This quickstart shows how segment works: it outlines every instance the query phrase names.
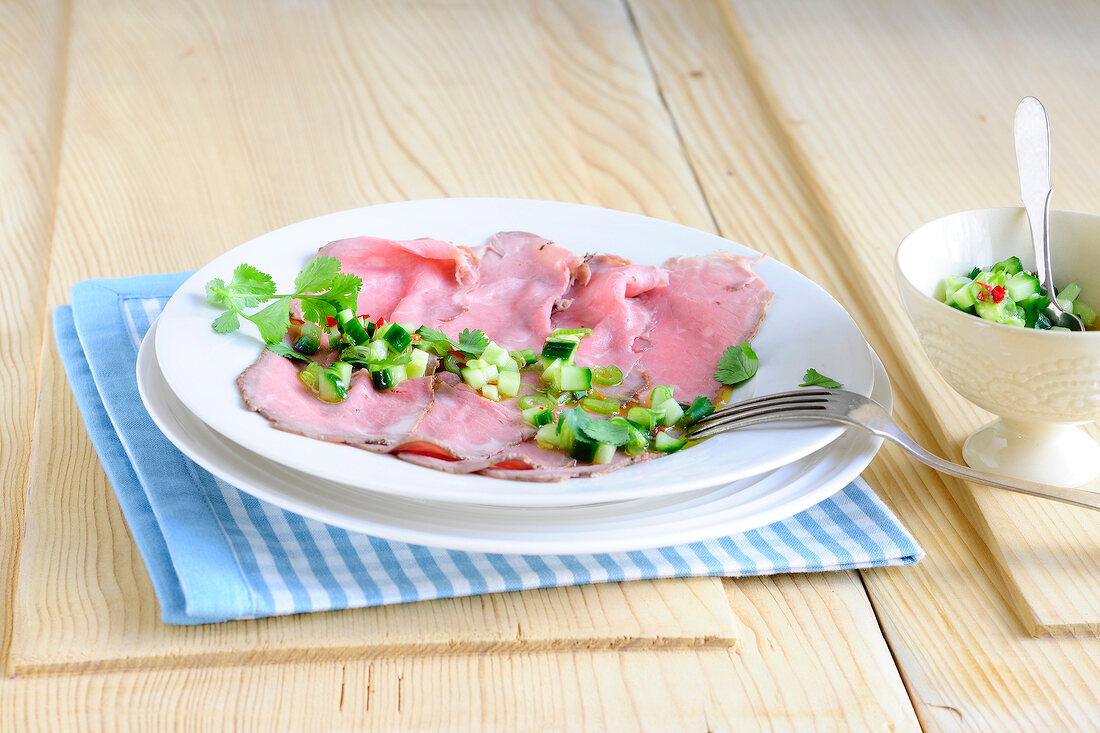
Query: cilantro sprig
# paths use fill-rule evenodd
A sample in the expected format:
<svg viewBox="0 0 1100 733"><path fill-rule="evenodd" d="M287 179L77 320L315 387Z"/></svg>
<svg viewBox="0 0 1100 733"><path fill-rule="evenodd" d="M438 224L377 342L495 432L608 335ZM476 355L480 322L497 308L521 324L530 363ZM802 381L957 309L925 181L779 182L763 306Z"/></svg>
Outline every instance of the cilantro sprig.
<svg viewBox="0 0 1100 733"><path fill-rule="evenodd" d="M738 345L734 345L727 348L719 360L715 374L716 381L731 386L739 384L752 378L757 373L759 365L759 359L748 342L742 342Z"/></svg>
<svg viewBox="0 0 1100 733"><path fill-rule="evenodd" d="M343 309L355 309L362 282L358 276L340 271L341 263L335 257L321 256L313 259L298 273L294 283L294 293L278 294L275 282L271 276L248 264L242 264L237 267L228 283L219 278L211 279L205 286L207 302L225 311L211 324L217 333L232 333L240 327L240 319L244 318L256 325L262 339L268 344L280 343L290 325L290 302L295 299L299 300L304 319L323 326ZM250 313L245 311L268 302L261 310Z"/></svg>
<svg viewBox="0 0 1100 733"><path fill-rule="evenodd" d="M812 367L806 370L802 383L798 386L803 387L817 386L828 389L840 389L844 386L836 380L821 374Z"/></svg>

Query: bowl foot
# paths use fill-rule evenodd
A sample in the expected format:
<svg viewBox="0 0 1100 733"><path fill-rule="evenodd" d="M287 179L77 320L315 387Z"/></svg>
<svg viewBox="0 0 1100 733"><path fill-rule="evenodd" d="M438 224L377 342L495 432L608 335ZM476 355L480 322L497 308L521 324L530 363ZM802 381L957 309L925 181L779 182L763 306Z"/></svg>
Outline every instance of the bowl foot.
<svg viewBox="0 0 1100 733"><path fill-rule="evenodd" d="M963 458L973 468L1059 487L1070 488L1079 487L1100 475L1100 445L1081 429L1072 425L1056 425L1021 422L1000 418L972 433L963 445Z"/></svg>

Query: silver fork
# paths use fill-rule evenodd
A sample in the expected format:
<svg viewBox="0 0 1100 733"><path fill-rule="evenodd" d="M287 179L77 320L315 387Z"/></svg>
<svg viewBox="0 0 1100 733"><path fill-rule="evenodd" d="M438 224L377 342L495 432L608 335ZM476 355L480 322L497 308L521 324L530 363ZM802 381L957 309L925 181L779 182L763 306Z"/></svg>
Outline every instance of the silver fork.
<svg viewBox="0 0 1100 733"><path fill-rule="evenodd" d="M897 444L916 459L938 471L964 479L1007 490L1062 502L1100 511L1100 494L1084 490L1052 487L1033 482L1015 479L1010 483L1001 476L968 468L945 460L924 449L903 432L886 411L877 403L856 393L843 390L802 389L793 391L770 394L736 403L722 408L702 419L688 429L691 439L699 439L748 426L784 420L823 420L856 426Z"/></svg>

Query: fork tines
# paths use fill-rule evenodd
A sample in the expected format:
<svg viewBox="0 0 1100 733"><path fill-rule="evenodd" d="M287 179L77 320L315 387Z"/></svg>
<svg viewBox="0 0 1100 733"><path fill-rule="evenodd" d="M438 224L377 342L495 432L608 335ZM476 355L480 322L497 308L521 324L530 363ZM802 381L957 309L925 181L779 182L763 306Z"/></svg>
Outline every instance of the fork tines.
<svg viewBox="0 0 1100 733"><path fill-rule="evenodd" d="M802 389L792 391L769 394L728 405L701 419L689 428L692 437L705 437L704 433L711 434L738 422L770 415L813 412L826 409L832 392L820 389Z"/></svg>

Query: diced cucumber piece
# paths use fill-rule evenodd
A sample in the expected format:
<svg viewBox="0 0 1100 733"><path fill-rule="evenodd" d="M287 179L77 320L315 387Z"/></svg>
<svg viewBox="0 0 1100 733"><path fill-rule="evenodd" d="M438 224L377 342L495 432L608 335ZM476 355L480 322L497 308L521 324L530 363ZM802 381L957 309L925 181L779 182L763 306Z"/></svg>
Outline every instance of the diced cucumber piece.
<svg viewBox="0 0 1100 733"><path fill-rule="evenodd" d="M375 388L380 391L391 389L405 380L404 367L392 366L370 371L371 380Z"/></svg>
<svg viewBox="0 0 1100 733"><path fill-rule="evenodd" d="M349 362L337 361L332 363L328 369L329 371L338 376L336 377L346 384L350 383L350 380L353 367Z"/></svg>
<svg viewBox="0 0 1100 733"><path fill-rule="evenodd" d="M554 417L552 409L544 407L531 407L522 411L524 419L530 424L536 427L540 427L548 425L553 422Z"/></svg>
<svg viewBox="0 0 1100 733"><path fill-rule="evenodd" d="M487 398L498 402L500 398L500 394L496 385L494 384L485 384L480 390L482 395Z"/></svg>
<svg viewBox="0 0 1100 733"><path fill-rule="evenodd" d="M666 401L673 399L673 389L669 386L662 385L654 388L651 393L650 399L650 403L656 410L656 406Z"/></svg>
<svg viewBox="0 0 1100 733"><path fill-rule="evenodd" d="M466 366L470 368L483 370L490 365L485 360L478 358L466 360Z"/></svg>
<svg viewBox="0 0 1100 733"><path fill-rule="evenodd" d="M572 445L569 451L570 457L585 463L593 463L596 457L600 444L583 436L577 436Z"/></svg>
<svg viewBox="0 0 1100 733"><path fill-rule="evenodd" d="M498 367L493 364L489 364L482 370L484 374L486 382L492 383L496 383L500 374Z"/></svg>
<svg viewBox="0 0 1100 733"><path fill-rule="evenodd" d="M993 265L991 271L995 273L1002 272L1010 276L1022 272L1023 268L1020 259L1016 256L1012 256Z"/></svg>
<svg viewBox="0 0 1100 733"><path fill-rule="evenodd" d="M325 369L315 362L311 362L306 368L299 372L298 377L301 382L312 391L316 393L319 389L319 380Z"/></svg>
<svg viewBox="0 0 1100 733"><path fill-rule="evenodd" d="M335 374L326 371L320 375L318 382L318 396L323 400L327 402L339 402L347 398L347 393L346 387L338 378Z"/></svg>
<svg viewBox="0 0 1100 733"><path fill-rule="evenodd" d="M596 452L592 462L594 464L609 464L613 459L616 452L616 446L608 443L598 443Z"/></svg>
<svg viewBox="0 0 1100 733"><path fill-rule="evenodd" d="M656 426L664 424L664 413L656 411L652 409L636 406L629 409L626 416L627 420L634 424L647 433L652 431Z"/></svg>
<svg viewBox="0 0 1100 733"><path fill-rule="evenodd" d="M978 301L975 306L976 313L983 319L1006 325L1024 327L1025 323L1024 315L1014 301L1006 297L999 303L988 301Z"/></svg>
<svg viewBox="0 0 1100 733"><path fill-rule="evenodd" d="M958 288L951 296L947 298L947 303L963 310L971 309L977 302L976 295L981 289L973 282Z"/></svg>
<svg viewBox="0 0 1100 733"><path fill-rule="evenodd" d="M576 427L577 419L573 410L561 412L556 423L559 447L567 452L572 450L573 445L579 438Z"/></svg>
<svg viewBox="0 0 1100 733"><path fill-rule="evenodd" d="M353 310L349 309L344 309L337 314L337 321L341 330L352 342L358 345L364 344L368 342L370 338L363 326L356 316Z"/></svg>
<svg viewBox="0 0 1100 733"><path fill-rule="evenodd" d="M406 375L407 379L412 379L424 376L427 372L427 368L430 358L428 352L418 349L412 349L410 356L410 361L405 365Z"/></svg>
<svg viewBox="0 0 1100 733"><path fill-rule="evenodd" d="M1080 317L1087 328L1092 327L1097 317L1097 312L1087 305L1079 299L1074 301L1073 308L1073 312Z"/></svg>
<svg viewBox="0 0 1100 733"><path fill-rule="evenodd" d="M591 369L586 367L566 366L560 368L559 388L563 391L586 391L591 389Z"/></svg>
<svg viewBox="0 0 1100 733"><path fill-rule="evenodd" d="M502 369L511 359L508 351L491 340L484 350L481 359L488 363L496 366Z"/></svg>
<svg viewBox="0 0 1100 733"><path fill-rule="evenodd" d="M385 333L383 338L390 347L396 353L401 353L410 346L412 341L410 332L401 325L397 323L391 323Z"/></svg>
<svg viewBox="0 0 1100 733"><path fill-rule="evenodd" d="M556 450L560 448L560 441L558 433L558 426L551 422L539 428L535 436L536 444L540 447L545 449Z"/></svg>
<svg viewBox="0 0 1100 733"><path fill-rule="evenodd" d="M651 409L664 414L664 424L670 426L676 424L684 414L684 410L678 402L670 399L663 402Z"/></svg>
<svg viewBox="0 0 1100 733"><path fill-rule="evenodd" d="M519 371L504 371L499 374L497 381L499 393L504 397L514 397L518 394L521 384L521 376Z"/></svg>
<svg viewBox="0 0 1100 733"><path fill-rule="evenodd" d="M942 302L949 302L951 298L960 288L965 287L971 284L972 280L964 276L951 275L942 279L938 285L935 297Z"/></svg>
<svg viewBox="0 0 1100 733"><path fill-rule="evenodd" d="M656 434L654 441L654 446L656 450L668 453L672 453L678 451L686 445L686 440L676 438L665 432L661 431Z"/></svg>
<svg viewBox="0 0 1100 733"><path fill-rule="evenodd" d="M541 355L544 361L549 362L556 360L560 360L564 362L570 361L574 352L578 345L578 342L575 337L563 336L551 337L547 339L542 350Z"/></svg>
<svg viewBox="0 0 1100 733"><path fill-rule="evenodd" d="M610 415L614 414L619 411L621 406L618 401L591 396L586 396L580 402L582 408L590 412L599 414Z"/></svg>
<svg viewBox="0 0 1100 733"><path fill-rule="evenodd" d="M557 359L550 362L542 372L542 377L543 381L550 383L556 390L560 390L560 374L562 365L562 361Z"/></svg>
<svg viewBox="0 0 1100 733"><path fill-rule="evenodd" d="M321 339L323 332L320 326L315 323L307 321L300 326L300 334L294 345L294 349L301 353L308 355L314 354L320 346Z"/></svg>
<svg viewBox="0 0 1100 733"><path fill-rule="evenodd" d="M487 384L487 380L485 376L485 372L481 369L471 367L467 367L460 370L463 381L473 389L478 390Z"/></svg>
<svg viewBox="0 0 1100 733"><path fill-rule="evenodd" d="M1075 283L1069 283L1056 294L1060 303L1064 300L1073 301L1077 299L1080 293L1080 286Z"/></svg>
<svg viewBox="0 0 1100 733"><path fill-rule="evenodd" d="M1007 296L1018 303L1034 295L1039 294L1041 288L1038 278L1025 272L1019 272L1008 279L1005 284Z"/></svg>
<svg viewBox="0 0 1100 733"><path fill-rule="evenodd" d="M520 373L520 367L518 363L513 359L509 358L504 365L499 367L501 372L511 372Z"/></svg>

